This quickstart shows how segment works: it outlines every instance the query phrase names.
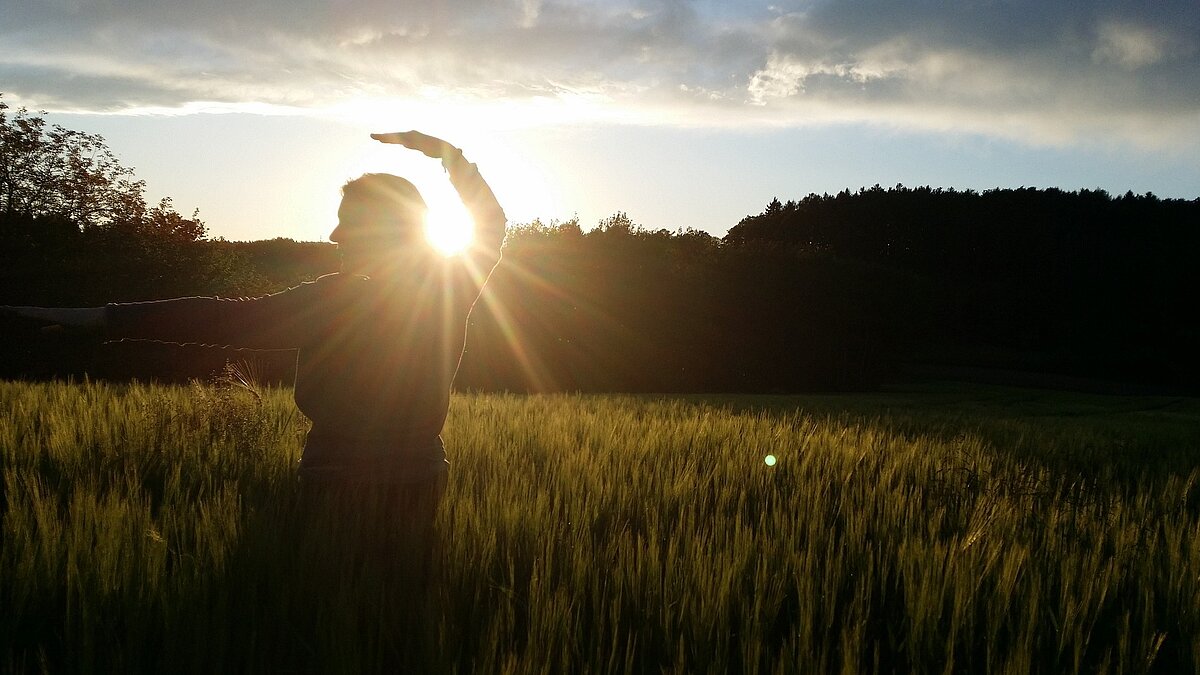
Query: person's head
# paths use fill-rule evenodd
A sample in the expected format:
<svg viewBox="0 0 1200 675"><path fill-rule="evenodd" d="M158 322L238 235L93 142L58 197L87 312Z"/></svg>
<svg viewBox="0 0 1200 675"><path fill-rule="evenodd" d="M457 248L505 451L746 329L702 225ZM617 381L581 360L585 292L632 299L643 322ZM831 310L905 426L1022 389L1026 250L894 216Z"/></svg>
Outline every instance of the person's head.
<svg viewBox="0 0 1200 675"><path fill-rule="evenodd" d="M381 263L403 251L424 252L427 246L424 234L426 203L414 185L406 179L389 174L371 173L349 181L342 187L342 198L338 213L338 224L330 235L330 241L337 243L342 256L344 271L364 273L379 267Z"/></svg>

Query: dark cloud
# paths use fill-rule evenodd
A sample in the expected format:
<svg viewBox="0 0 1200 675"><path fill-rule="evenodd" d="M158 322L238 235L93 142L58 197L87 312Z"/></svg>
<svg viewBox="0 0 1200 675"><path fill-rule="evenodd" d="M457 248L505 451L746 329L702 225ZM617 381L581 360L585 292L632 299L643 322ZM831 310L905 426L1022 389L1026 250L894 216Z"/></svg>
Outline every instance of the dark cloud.
<svg viewBox="0 0 1200 675"><path fill-rule="evenodd" d="M750 77L750 100L760 105L794 110L827 108L862 119L894 120L898 124L922 124L1045 139L1069 139L1109 131L1148 140L1168 127L1196 128L1200 111L1200 7L1193 2L1160 3L1145 11L1129 12L1128 3L959 2L955 3L879 1L871 2L826 2L781 17L775 24L778 32L764 66Z"/></svg>
<svg viewBox="0 0 1200 675"><path fill-rule="evenodd" d="M552 98L585 92L598 104L658 123L739 124L794 124L846 120L975 131L1056 140L1110 133L1140 141L1168 129L1200 127L1200 6L1192 0L1153 3L851 0L769 3L668 0L515 0L484 2L461 0L255 0L192 2L49 2L22 0L5 4L0 71L6 91L43 107L104 110L215 101L315 106L359 95L419 96L430 87L479 97Z"/></svg>

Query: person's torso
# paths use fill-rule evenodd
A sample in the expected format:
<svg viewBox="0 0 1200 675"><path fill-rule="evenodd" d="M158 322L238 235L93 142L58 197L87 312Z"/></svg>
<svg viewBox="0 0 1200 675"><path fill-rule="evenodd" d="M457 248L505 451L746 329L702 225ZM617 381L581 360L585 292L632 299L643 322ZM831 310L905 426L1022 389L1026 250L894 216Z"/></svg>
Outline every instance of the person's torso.
<svg viewBox="0 0 1200 675"><path fill-rule="evenodd" d="M471 287L448 278L442 283L400 283L340 275L344 278L328 278L317 282L323 285L319 307L313 307L313 328L308 343L300 346L295 395L299 409L313 421L313 433L370 442L419 444L438 437L446 417L452 380L463 350L467 315L473 300Z"/></svg>

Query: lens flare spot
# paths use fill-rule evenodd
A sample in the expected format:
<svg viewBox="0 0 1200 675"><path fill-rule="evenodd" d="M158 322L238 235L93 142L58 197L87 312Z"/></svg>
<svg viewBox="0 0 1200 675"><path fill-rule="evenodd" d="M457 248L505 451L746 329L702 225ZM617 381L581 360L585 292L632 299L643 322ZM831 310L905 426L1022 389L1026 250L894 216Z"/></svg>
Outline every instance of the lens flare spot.
<svg viewBox="0 0 1200 675"><path fill-rule="evenodd" d="M775 466L777 462L777 458L773 455L769 454L764 458L764 462L766 466L771 467Z"/></svg>

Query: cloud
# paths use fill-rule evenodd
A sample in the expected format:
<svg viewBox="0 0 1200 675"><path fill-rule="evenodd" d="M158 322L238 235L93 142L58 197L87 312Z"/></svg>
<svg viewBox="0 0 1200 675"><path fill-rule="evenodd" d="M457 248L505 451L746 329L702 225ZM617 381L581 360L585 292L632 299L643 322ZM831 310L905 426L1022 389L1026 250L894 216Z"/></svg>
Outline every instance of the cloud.
<svg viewBox="0 0 1200 675"><path fill-rule="evenodd" d="M1161 62L1177 41L1168 32L1117 21L1107 21L1097 28L1097 43L1092 53L1093 60L1102 63L1113 63L1126 70L1135 70Z"/></svg>
<svg viewBox="0 0 1200 675"><path fill-rule="evenodd" d="M1200 8L1193 3L1165 3L1155 11L1129 17L1116 5L1072 6L1012 3L939 3L881 2L828 2L775 20L777 33L762 67L749 76L747 102L797 116L830 116L904 127L958 130L1052 143L1110 137L1158 145L1200 128L1200 69L1194 36L1200 35Z"/></svg>
<svg viewBox="0 0 1200 675"><path fill-rule="evenodd" d="M51 109L104 111L181 107L201 101L231 106L337 107L354 100L452 101L465 106L537 103L539 123L559 120L617 120L676 125L794 125L850 122L1004 135L1041 143L1104 137L1150 143L1200 128L1200 7L1192 0L1168 0L1130 10L1127 3L964 2L812 0L772 5L714 0L497 0L483 3L465 0L245 0L205 3L153 1L122 3L19 1L5 5L0 73L7 96Z"/></svg>

